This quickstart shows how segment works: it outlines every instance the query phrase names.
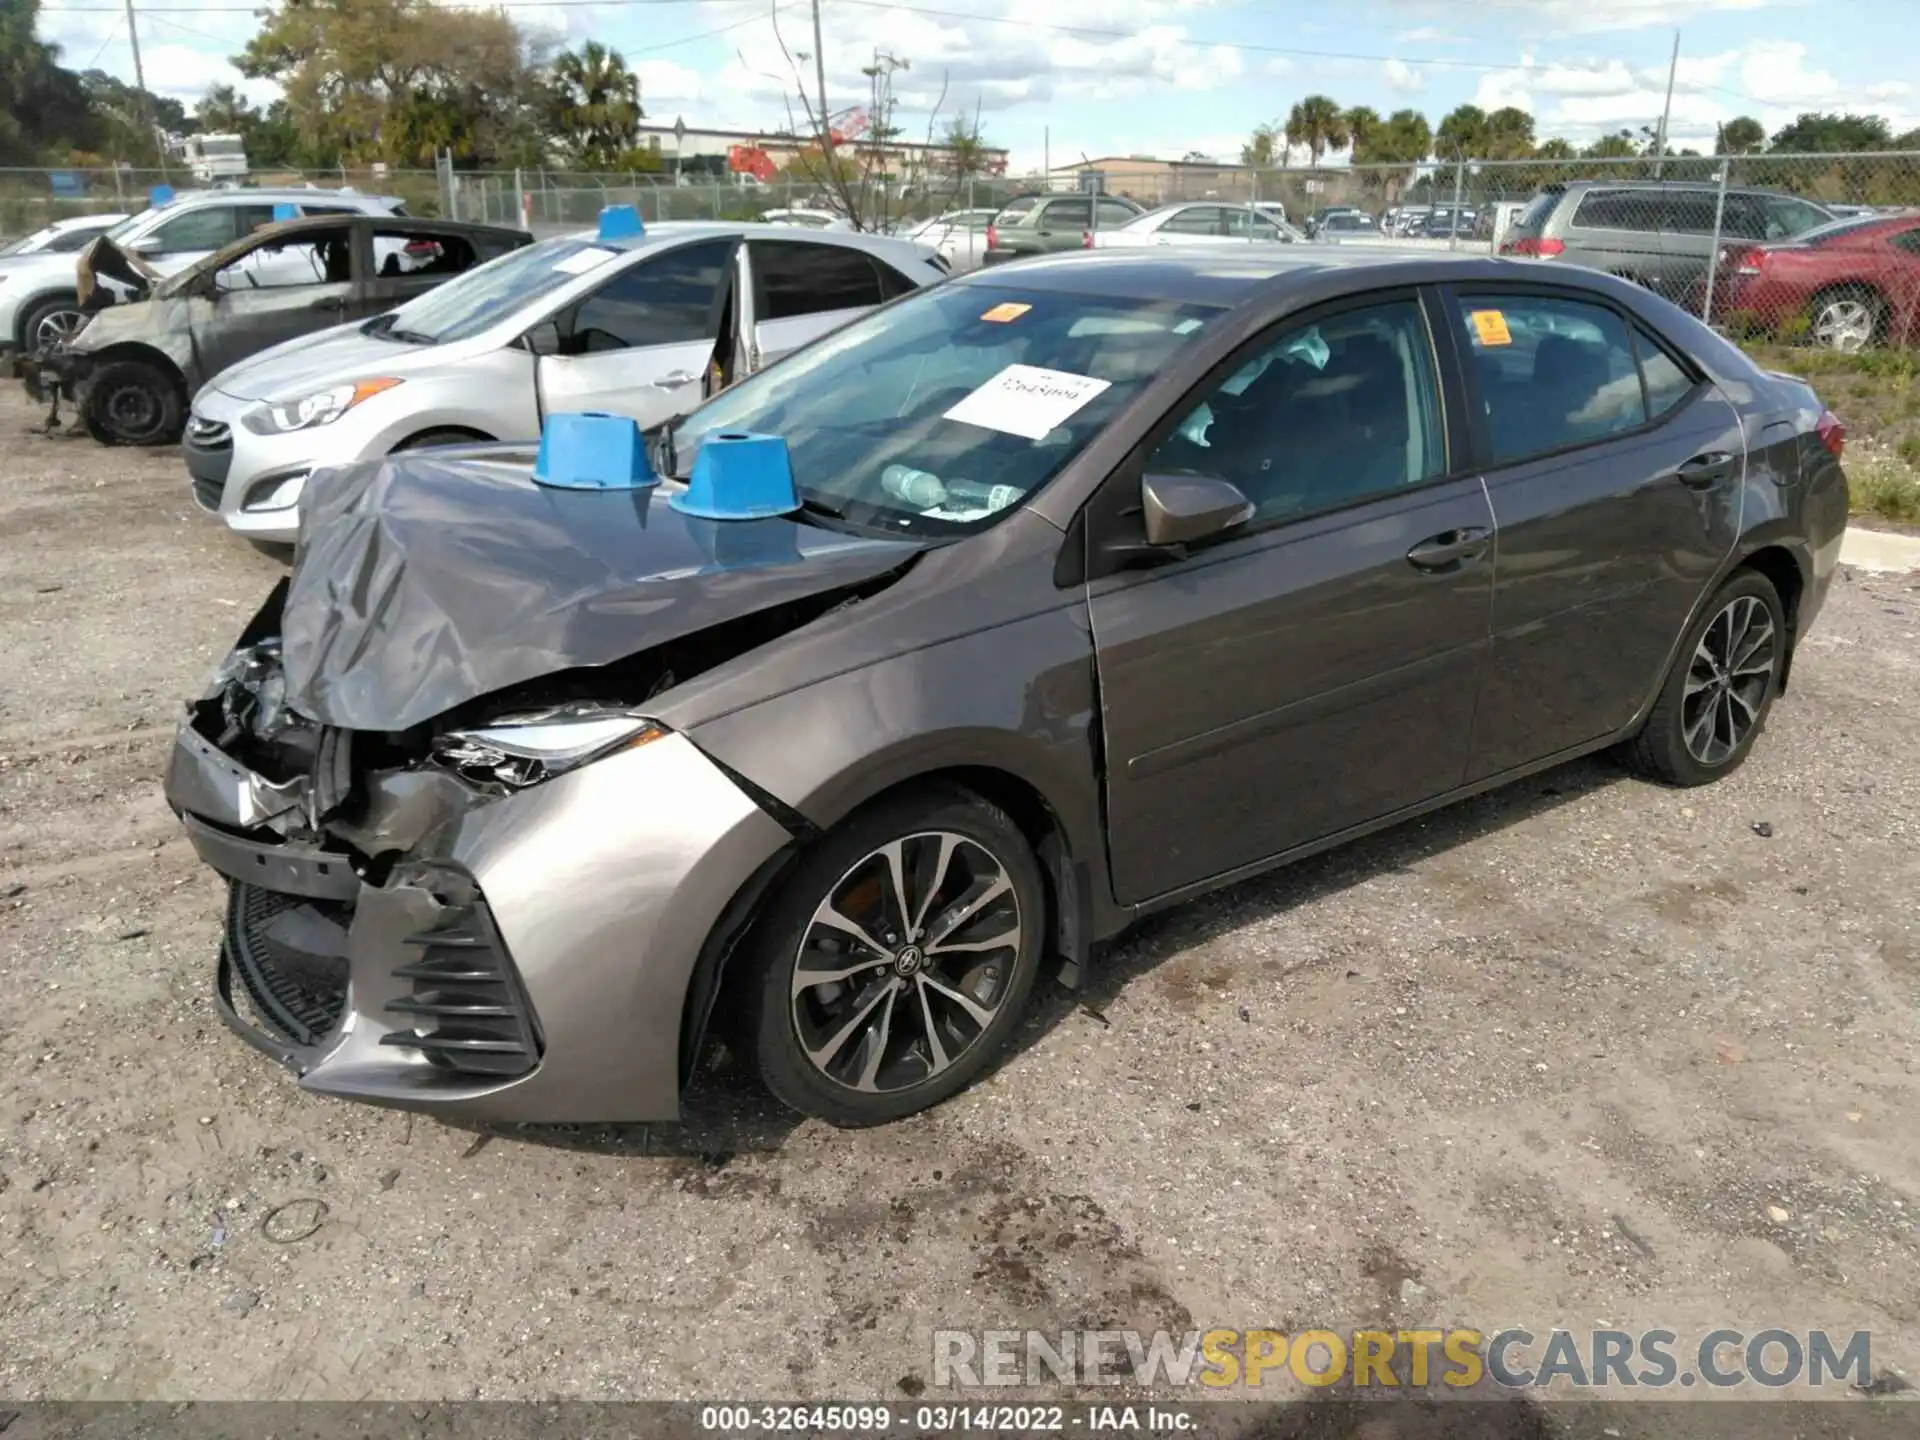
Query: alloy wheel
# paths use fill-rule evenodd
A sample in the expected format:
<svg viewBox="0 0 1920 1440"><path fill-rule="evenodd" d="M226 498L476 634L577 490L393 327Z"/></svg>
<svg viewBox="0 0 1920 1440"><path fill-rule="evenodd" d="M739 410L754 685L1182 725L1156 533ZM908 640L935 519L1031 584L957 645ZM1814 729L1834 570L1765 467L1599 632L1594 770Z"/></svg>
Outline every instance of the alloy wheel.
<svg viewBox="0 0 1920 1440"><path fill-rule="evenodd" d="M979 841L950 831L925 831L896 839L869 853L845 872L812 913L794 957L790 1017L802 1050L819 1073L841 1087L867 1093L890 1093L920 1084L946 1071L979 1042L1001 1011L1014 977L1024 927L1020 903L1005 865Z"/></svg>
<svg viewBox="0 0 1920 1440"><path fill-rule="evenodd" d="M32 348L37 349L64 342L80 330L86 318L82 312L76 309L58 309L47 312L40 317L31 336Z"/></svg>
<svg viewBox="0 0 1920 1440"><path fill-rule="evenodd" d="M1704 766L1717 767L1729 759L1754 730L1772 684L1776 658L1776 626L1767 605L1749 594L1731 600L1713 619L1699 641L1687 671L1681 713L1683 737L1690 756Z"/></svg>
<svg viewBox="0 0 1920 1440"><path fill-rule="evenodd" d="M1873 306L1865 300L1857 298L1836 298L1822 305L1816 313L1811 324L1811 333L1816 342L1822 346L1844 353L1853 353L1864 349L1872 340L1877 325L1877 317Z"/></svg>

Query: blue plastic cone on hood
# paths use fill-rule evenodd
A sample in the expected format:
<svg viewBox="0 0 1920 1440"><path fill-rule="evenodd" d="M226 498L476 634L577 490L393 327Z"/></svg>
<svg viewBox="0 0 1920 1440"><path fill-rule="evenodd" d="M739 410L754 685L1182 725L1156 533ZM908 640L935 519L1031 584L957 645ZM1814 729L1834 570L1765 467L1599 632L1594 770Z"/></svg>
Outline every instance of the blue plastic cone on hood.
<svg viewBox="0 0 1920 1440"><path fill-rule="evenodd" d="M636 422L632 418L595 412L553 413L544 424L533 473L534 481L551 487L590 490L623 490L642 489L660 484L648 458L645 441Z"/></svg>
<svg viewBox="0 0 1920 1440"><path fill-rule="evenodd" d="M701 444L685 491L668 497L671 507L689 516L717 520L753 520L788 514L800 509L786 442L781 436L739 432L721 432L708 436Z"/></svg>
<svg viewBox="0 0 1920 1440"><path fill-rule="evenodd" d="M637 239L644 235L644 227L636 208L631 205L620 204L604 207L600 216L598 238L603 241Z"/></svg>

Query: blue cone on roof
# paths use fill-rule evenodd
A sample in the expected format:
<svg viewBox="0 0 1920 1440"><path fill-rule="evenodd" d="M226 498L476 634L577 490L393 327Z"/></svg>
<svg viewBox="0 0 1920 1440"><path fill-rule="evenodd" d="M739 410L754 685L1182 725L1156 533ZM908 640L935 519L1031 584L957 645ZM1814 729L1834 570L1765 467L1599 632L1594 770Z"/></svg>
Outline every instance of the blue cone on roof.
<svg viewBox="0 0 1920 1440"><path fill-rule="evenodd" d="M789 514L800 508L786 442L781 436L748 432L720 432L707 436L700 444L685 492L670 495L668 505L686 515L713 520L754 520Z"/></svg>
<svg viewBox="0 0 1920 1440"><path fill-rule="evenodd" d="M299 208L294 204L286 202L278 202L273 205L272 212L272 219L275 223L293 220L299 217Z"/></svg>
<svg viewBox="0 0 1920 1440"><path fill-rule="evenodd" d="M658 485L641 431L633 418L596 412L553 413L543 427L533 473L535 482L555 488L587 490L638 490Z"/></svg>
<svg viewBox="0 0 1920 1440"><path fill-rule="evenodd" d="M174 197L175 193L172 187L166 184L159 184L152 187L149 193L150 205L155 208L168 204Z"/></svg>
<svg viewBox="0 0 1920 1440"><path fill-rule="evenodd" d="M601 213L598 236L602 241L637 239L644 235L644 227L637 210L633 205L617 204L604 207Z"/></svg>

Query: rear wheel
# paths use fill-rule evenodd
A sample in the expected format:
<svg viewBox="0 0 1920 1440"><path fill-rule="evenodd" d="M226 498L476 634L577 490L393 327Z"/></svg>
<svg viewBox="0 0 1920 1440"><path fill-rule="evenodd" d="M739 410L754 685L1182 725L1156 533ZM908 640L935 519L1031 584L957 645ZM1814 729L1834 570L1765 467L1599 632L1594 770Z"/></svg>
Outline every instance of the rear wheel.
<svg viewBox="0 0 1920 1440"><path fill-rule="evenodd" d="M832 833L805 855L756 930L744 1020L763 1079L778 1100L841 1127L884 1123L929 1107L962 1089L994 1060L1020 1018L1038 966L1046 917L1044 883L1031 847L1006 813L969 792L940 788L882 803Z"/></svg>
<svg viewBox="0 0 1920 1440"><path fill-rule="evenodd" d="M85 324L87 318L75 296L65 295L46 298L27 309L21 320L20 335L22 353L29 356L39 349L67 340Z"/></svg>
<svg viewBox="0 0 1920 1440"><path fill-rule="evenodd" d="M88 389L85 416L87 427L96 440L115 445L156 445L170 443L179 438L184 422L184 404L179 384L159 367L143 361L129 360L107 363L94 376Z"/></svg>
<svg viewBox="0 0 1920 1440"><path fill-rule="evenodd" d="M1715 781L1737 768L1751 750L1777 692L1788 646L1784 610L1772 582L1755 571L1740 571L1718 590L1688 633L1656 703L1639 733L1623 748L1626 762L1638 772L1680 787Z"/></svg>
<svg viewBox="0 0 1920 1440"><path fill-rule="evenodd" d="M1843 353L1855 353L1868 347L1879 337L1886 317L1886 306L1877 294L1863 287L1848 287L1817 296L1808 308L1809 337L1814 344Z"/></svg>

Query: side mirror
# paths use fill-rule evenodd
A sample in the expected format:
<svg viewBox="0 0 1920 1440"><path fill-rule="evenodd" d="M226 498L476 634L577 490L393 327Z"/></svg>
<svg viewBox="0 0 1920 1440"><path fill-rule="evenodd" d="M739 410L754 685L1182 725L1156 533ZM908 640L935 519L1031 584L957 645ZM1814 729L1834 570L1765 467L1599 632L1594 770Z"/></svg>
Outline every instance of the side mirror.
<svg viewBox="0 0 1920 1440"><path fill-rule="evenodd" d="M157 255L162 253L162 244L157 236L147 236L132 242L128 248L134 253L145 256Z"/></svg>
<svg viewBox="0 0 1920 1440"><path fill-rule="evenodd" d="M1147 542L1157 547L1182 545L1204 540L1245 522L1253 515L1255 507L1235 485L1223 479L1199 475L1148 475L1142 481L1142 509Z"/></svg>
<svg viewBox="0 0 1920 1440"><path fill-rule="evenodd" d="M535 356L557 356L563 352L562 334L557 320L549 319L540 322L529 328L522 336L523 345Z"/></svg>

